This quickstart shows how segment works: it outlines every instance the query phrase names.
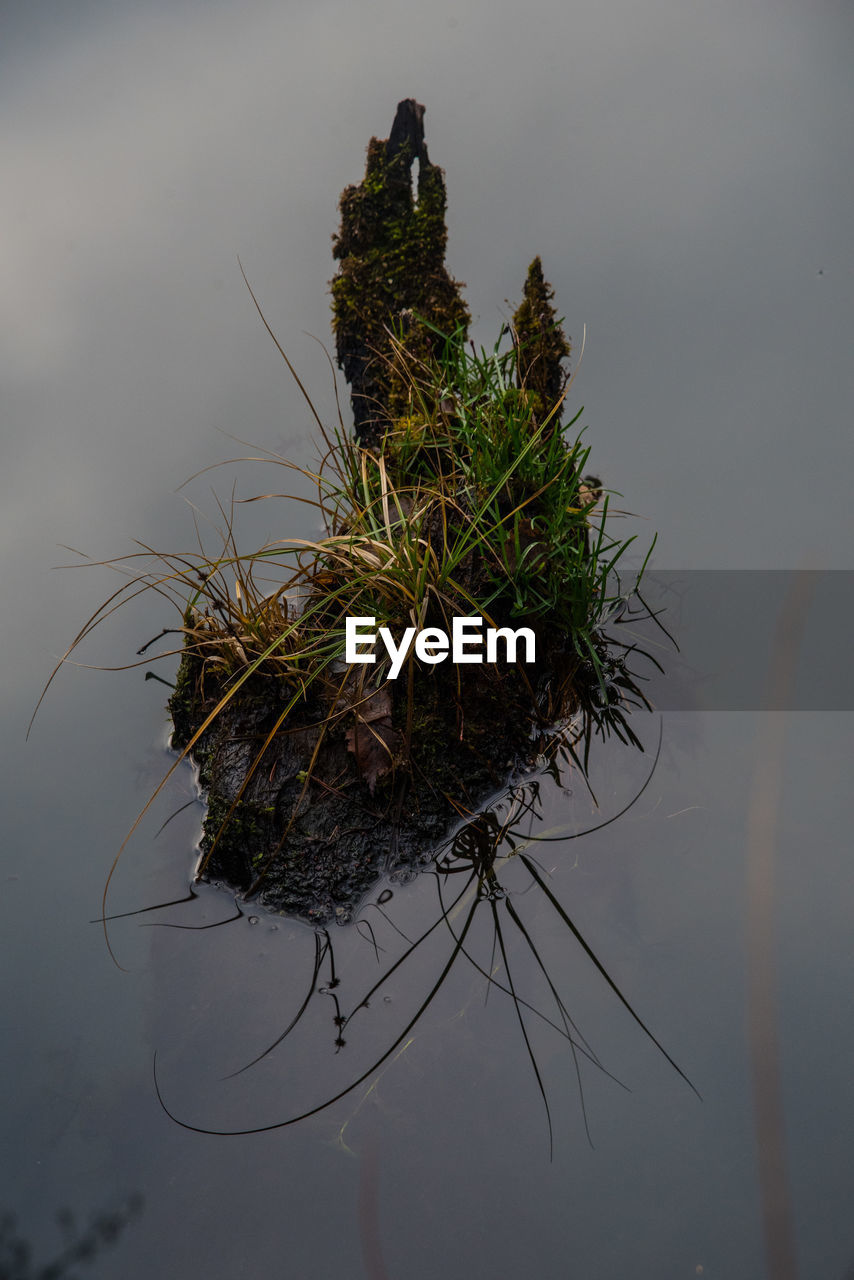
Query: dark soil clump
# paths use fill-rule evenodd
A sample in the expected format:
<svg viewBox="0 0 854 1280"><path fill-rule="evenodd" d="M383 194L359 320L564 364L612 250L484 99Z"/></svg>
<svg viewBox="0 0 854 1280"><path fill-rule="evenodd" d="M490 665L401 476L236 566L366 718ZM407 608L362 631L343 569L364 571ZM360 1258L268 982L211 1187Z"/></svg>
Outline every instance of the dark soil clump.
<svg viewBox="0 0 854 1280"><path fill-rule="evenodd" d="M270 679L246 685L203 733L192 750L209 803L202 842L203 878L224 882L275 912L297 916L317 925L350 920L366 894L383 874L406 880L431 863L438 844L517 772L529 767L544 745L533 722L529 680L514 668L488 673L468 671L458 686L454 669L419 681L410 706L404 679L388 703L386 739L400 761L378 772L369 752L372 741L370 704L330 729L321 730L326 710L319 702L289 713L286 723L258 757L284 705ZM193 658L184 655L181 688L169 702L175 727L173 746L182 750L216 704L217 697L192 698ZM366 737L368 751L362 751L352 723Z"/></svg>

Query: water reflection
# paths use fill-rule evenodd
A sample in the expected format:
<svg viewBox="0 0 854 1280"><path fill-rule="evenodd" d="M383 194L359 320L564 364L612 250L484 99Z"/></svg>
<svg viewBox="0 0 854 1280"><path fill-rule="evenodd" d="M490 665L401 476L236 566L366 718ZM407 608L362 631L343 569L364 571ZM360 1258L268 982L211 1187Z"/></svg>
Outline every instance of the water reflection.
<svg viewBox="0 0 854 1280"><path fill-rule="evenodd" d="M16 1215L10 1212L0 1213L0 1279L5 1280L61 1280L72 1275L72 1271L81 1265L90 1265L103 1249L114 1245L129 1222L142 1209L143 1199L139 1194L134 1194L119 1208L94 1215L85 1230L77 1224L74 1214L66 1208L57 1212L56 1219L65 1244L59 1254L50 1262L40 1265L33 1261L31 1243L18 1232Z"/></svg>
<svg viewBox="0 0 854 1280"><path fill-rule="evenodd" d="M482 997L507 1001L542 1103L549 1150L553 1149L552 1119L535 1026L559 1036L570 1058L588 1138L592 1142L584 1103L584 1073L592 1069L625 1088L574 1021L565 981L567 949L580 955L684 1082L698 1092L583 936L543 860L546 851L614 824L637 803L651 782L662 750L662 725L645 712L643 724L630 725L628 713L640 696L636 680L628 675L624 657L634 646L624 641L613 660L613 695L590 703L571 722L541 738L537 770L511 785L481 811L466 818L438 850L422 875L432 883L433 895L423 895L415 925L402 883L418 874L402 872L361 906L352 929L313 931L313 952L302 984L295 983L292 955L287 956L287 987L293 1010L255 1053L248 1053L222 1079L235 1081L274 1056L289 1084L293 1078L288 1052L318 1061L321 1047L338 1060L336 1082L320 1097L316 1080L312 1102L247 1127L196 1123L173 1098L172 1079L155 1065L155 1087L162 1107L175 1123L191 1131L218 1135L259 1133L287 1127L321 1113L363 1086L370 1092L378 1072L403 1052L453 972L466 966L478 976ZM545 829L543 799L546 790L587 782L593 740L613 735L649 759L643 781L619 810L577 830L568 825ZM420 991L405 1013L377 1039L378 1009L394 1015L401 986ZM211 925L176 925L184 929L219 927L245 915L245 906L238 903L236 913ZM364 942L364 948L353 950L353 933Z"/></svg>

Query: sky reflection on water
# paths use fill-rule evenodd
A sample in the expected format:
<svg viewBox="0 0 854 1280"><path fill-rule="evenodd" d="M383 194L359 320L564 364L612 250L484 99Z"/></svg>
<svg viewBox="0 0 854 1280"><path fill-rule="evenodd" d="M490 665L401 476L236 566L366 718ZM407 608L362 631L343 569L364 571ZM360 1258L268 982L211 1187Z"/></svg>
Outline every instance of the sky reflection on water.
<svg viewBox="0 0 854 1280"><path fill-rule="evenodd" d="M137 676L65 670L24 747L25 724L52 664L111 585L97 570L48 573L75 546L98 558L131 549L133 538L178 546L192 542L191 516L174 488L197 468L239 452L221 429L308 461L315 455L307 413L257 319L235 263L238 252L271 322L328 420L335 409L326 360L304 330L326 339L337 194L360 175L368 137L387 134L398 98L412 94L427 105L427 144L449 181L449 268L467 282L478 338L489 343L518 297L529 260L539 252L577 345L586 324L588 345L575 387L597 472L623 494L645 544L657 528L662 568L850 568L852 191L850 148L852 11L840 3L550 5L456 4L110 4L23 7L10 14L1 54L6 195L2 217L0 553L3 571L4 987L4 1204L52 1257L55 1210L69 1204L82 1216L138 1191L146 1205L87 1275L256 1275L287 1263L301 1277L360 1273L360 1164L336 1144L343 1125L357 1154L374 1135L381 1241L389 1275L533 1274L563 1278L569 1260L595 1279L703 1275L752 1280L761 1273L761 1242L744 1031L744 845L756 715L666 713L662 762L645 800L619 824L552 859L582 929L705 1097L700 1105L595 980L575 969L543 922L579 1021L633 1093L593 1076L586 1095L595 1147L590 1149L564 1057L543 1049L557 1143L550 1166L531 1068L506 1007L465 985L444 987L423 1034L365 1102L275 1136L215 1140L177 1131L158 1109L150 1075L154 1046L188 1062L206 1046L213 1062L282 1024L276 945L245 921L204 934L122 927L122 974L110 966L94 917L114 851L166 765L160 696ZM790 714L777 856L782 1063L795 1220L803 1276L842 1277L851 1258L850 915L850 715ZM163 810L133 845L117 879L112 910L128 910L184 892L199 813L189 810L154 841ZM86 660L121 662L163 624L147 604L116 623ZM283 1085L267 1064L251 1106L269 1116ZM270 514L248 507L242 524L249 543L274 534ZM276 938L312 953L311 931L284 924ZM626 786L624 755L602 758L614 792ZM204 478L190 493L212 510ZM427 883L408 890L415 916ZM244 472L240 494L264 487Z"/></svg>

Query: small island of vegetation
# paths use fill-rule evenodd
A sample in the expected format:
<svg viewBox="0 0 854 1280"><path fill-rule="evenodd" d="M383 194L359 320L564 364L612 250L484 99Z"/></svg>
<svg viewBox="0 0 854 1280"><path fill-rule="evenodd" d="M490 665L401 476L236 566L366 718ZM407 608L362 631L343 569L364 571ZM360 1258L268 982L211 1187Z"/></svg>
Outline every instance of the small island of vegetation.
<svg viewBox="0 0 854 1280"><path fill-rule="evenodd" d="M579 433L580 411L565 421L569 349L539 257L529 267L520 304L490 351L468 341L469 311L446 267L445 181L424 145L423 107L410 99L399 104L389 140L370 140L364 179L341 194L332 297L336 354L351 388L354 427L324 425L278 342L316 420L324 454L313 472L273 454L270 462L312 476L323 534L313 539L284 538L250 553L238 550L230 521L215 556L157 554L155 566L122 590L152 587L176 602L181 640L179 671L170 703L175 751L196 761L207 805L197 877L223 881L273 911L296 915L316 925L350 920L369 887L385 872L405 877L430 862L440 841L510 780L562 753L582 766L593 733L612 733L637 744L626 715L643 698L620 647L606 641L601 628L615 605L614 567L628 545L606 532L608 501L597 478L585 475L588 453ZM437 662L434 651L413 645L397 661L380 646L374 662L346 661L352 619L371 619L388 635L453 634L455 618L503 635L535 635L536 661L513 662L505 650L486 663ZM75 645L117 604L113 596L76 638Z"/></svg>

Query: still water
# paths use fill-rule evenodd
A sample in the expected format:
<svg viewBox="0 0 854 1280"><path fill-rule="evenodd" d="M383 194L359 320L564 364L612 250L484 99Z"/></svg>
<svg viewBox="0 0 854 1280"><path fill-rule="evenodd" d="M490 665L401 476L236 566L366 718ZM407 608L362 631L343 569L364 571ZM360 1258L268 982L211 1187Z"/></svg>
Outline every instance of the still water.
<svg viewBox="0 0 854 1280"><path fill-rule="evenodd" d="M67 1246L57 1213L72 1211L78 1240L98 1213L120 1214L118 1235L76 1268L82 1276L473 1276L756 1280L765 1270L747 1019L751 909L747 888L750 815L769 741L781 759L773 847L775 989L792 1229L802 1278L842 1280L854 1260L852 921L849 795L854 732L849 712L666 711L643 720L644 756L610 742L593 755L597 810L579 779L543 779L531 835L580 831L619 811L644 782L661 729L661 758L638 803L602 831L535 850L557 898L634 1009L702 1095L701 1101L638 1027L544 896L508 867L508 886L572 1019L614 1079L572 1054L568 1041L531 1014L527 1022L542 1092L511 1001L468 962L454 963L422 1018L405 1030L454 951L449 931L437 929L340 1036L331 994L313 996L295 1032L251 1069L225 1079L273 1044L293 1019L311 983L317 942L307 926L248 914L217 890L111 924L112 963L98 923L104 882L123 839L169 764L162 687L135 671L61 671L25 744L27 722L52 665L118 580L107 568L51 572L55 564L134 553L140 543L193 549L192 500L215 522L212 483L227 500L271 487L260 463L213 472L174 492L193 471L249 451L223 433L312 462L311 420L257 320L235 261L238 252L270 320L328 421L336 411L327 360L306 331L327 340L330 245L340 188L360 177L367 138L387 133L399 97L426 102L427 144L449 181L449 269L466 281L478 339L490 343L518 297L529 259L539 252L584 363L573 387L597 473L625 495L625 526L663 569L850 568L851 380L851 11L837 3L528 5L376 4L92 4L24 8L11 18L1 56L7 191L3 214L2 365L3 938L2 1209L32 1249L32 1265L7 1274L32 1277ZM117 866L107 906L116 915L187 897L200 818L189 770L181 770L144 818ZM436 919L438 881L430 874L409 885L381 885L362 913L372 929L332 931L338 1001L349 1013L404 943ZM152 596L113 619L80 655L81 662L122 667L169 619ZM265 504L240 511L246 543L308 531L301 507ZM526 999L547 1012L551 995L529 947L507 923L508 964ZM306 1121L250 1136L201 1135L170 1121L155 1091L153 1057L164 1104L183 1122L214 1130L258 1129L306 1112L368 1071L364 1083ZM472 952L490 969L492 934L480 916L471 925Z"/></svg>

